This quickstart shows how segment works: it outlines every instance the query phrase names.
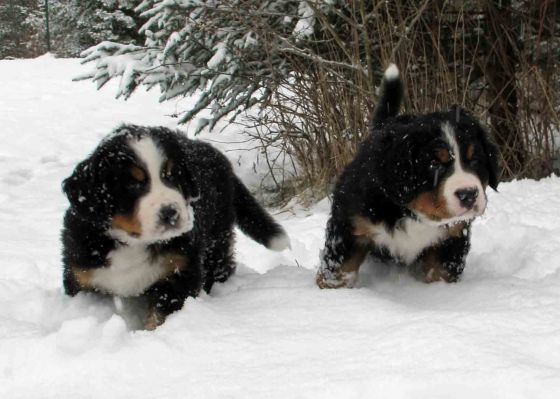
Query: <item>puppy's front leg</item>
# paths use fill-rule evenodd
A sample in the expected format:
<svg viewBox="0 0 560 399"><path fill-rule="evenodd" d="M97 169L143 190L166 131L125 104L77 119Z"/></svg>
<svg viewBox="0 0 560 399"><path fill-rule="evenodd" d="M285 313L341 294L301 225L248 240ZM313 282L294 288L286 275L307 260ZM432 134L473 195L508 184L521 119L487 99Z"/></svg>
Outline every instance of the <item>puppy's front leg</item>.
<svg viewBox="0 0 560 399"><path fill-rule="evenodd" d="M450 236L448 239L436 246L428 249L422 254L420 261L422 269L423 279L426 283L438 281L455 282L459 279L465 266L466 257L470 248L470 242L469 238L470 232L470 226L466 224L461 224L456 227L450 228Z"/></svg>
<svg viewBox="0 0 560 399"><path fill-rule="evenodd" d="M321 264L317 273L316 280L317 285L321 288L340 288L345 287L349 288L353 287L357 279L359 269L367 253L367 249L358 243L356 237L352 232L352 226L348 223L342 223L331 218L327 225L326 238L325 247L321 254Z"/></svg>
<svg viewBox="0 0 560 399"><path fill-rule="evenodd" d="M148 330L153 330L163 323L168 315L182 308L187 296L196 297L201 291L203 280L200 272L194 274L192 270L188 272L181 271L155 284L146 291L145 295L148 301L148 313L145 320L145 328Z"/></svg>

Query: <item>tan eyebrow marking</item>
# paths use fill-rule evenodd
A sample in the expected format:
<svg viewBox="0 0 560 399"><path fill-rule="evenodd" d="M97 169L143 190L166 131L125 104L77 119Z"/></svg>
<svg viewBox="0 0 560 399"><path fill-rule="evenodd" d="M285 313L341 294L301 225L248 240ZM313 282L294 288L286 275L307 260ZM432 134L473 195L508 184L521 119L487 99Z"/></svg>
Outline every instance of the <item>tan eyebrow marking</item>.
<svg viewBox="0 0 560 399"><path fill-rule="evenodd" d="M466 156L467 160L471 160L473 158L474 154L475 147L474 149L474 144L471 143L468 147L467 150Z"/></svg>
<svg viewBox="0 0 560 399"><path fill-rule="evenodd" d="M451 156L449 150L446 148L440 147L436 149L435 154L439 161L443 163L447 163L451 160Z"/></svg>
<svg viewBox="0 0 560 399"><path fill-rule="evenodd" d="M139 167L134 165L130 168L130 172L133 178L138 181L141 182L145 181L146 177L146 173Z"/></svg>

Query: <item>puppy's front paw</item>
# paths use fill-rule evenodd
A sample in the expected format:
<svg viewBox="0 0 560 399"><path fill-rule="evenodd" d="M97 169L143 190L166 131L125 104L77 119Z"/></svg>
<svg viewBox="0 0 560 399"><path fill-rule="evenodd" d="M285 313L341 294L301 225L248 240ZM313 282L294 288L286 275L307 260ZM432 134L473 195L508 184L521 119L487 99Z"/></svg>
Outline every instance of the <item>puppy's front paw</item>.
<svg viewBox="0 0 560 399"><path fill-rule="evenodd" d="M145 329L149 331L153 331L165 321L165 317L159 312L155 309L151 308L149 311L144 325Z"/></svg>
<svg viewBox="0 0 560 399"><path fill-rule="evenodd" d="M445 270L439 267L432 267L424 270L424 282L427 283L437 282L439 281L450 282L450 280L449 273Z"/></svg>
<svg viewBox="0 0 560 399"><path fill-rule="evenodd" d="M358 273L356 272L337 272L339 273L326 272L319 270L316 276L316 283L320 289L352 288L355 284L357 279Z"/></svg>

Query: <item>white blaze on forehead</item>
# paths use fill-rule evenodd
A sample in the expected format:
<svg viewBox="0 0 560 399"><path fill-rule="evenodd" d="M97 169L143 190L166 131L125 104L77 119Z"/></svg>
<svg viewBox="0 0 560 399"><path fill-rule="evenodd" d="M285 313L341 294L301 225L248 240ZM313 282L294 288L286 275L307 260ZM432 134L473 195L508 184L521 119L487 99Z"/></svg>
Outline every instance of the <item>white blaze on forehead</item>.
<svg viewBox="0 0 560 399"><path fill-rule="evenodd" d="M446 141L450 147L454 155L460 156L459 148L455 137L455 132L452 126L447 122L442 124L442 130L445 136Z"/></svg>
<svg viewBox="0 0 560 399"><path fill-rule="evenodd" d="M461 219L466 219L475 217L483 213L486 207L486 197L479 177L475 174L464 170L461 160L461 154L455 131L449 122L445 122L441 127L444 137L450 148L453 161L453 169L452 173L445 181L443 188L443 193L450 214ZM478 196L473 208L470 211L463 208L456 194L457 190L464 190L467 189L478 189Z"/></svg>
<svg viewBox="0 0 560 399"><path fill-rule="evenodd" d="M142 226L142 235L139 241L156 241L168 239L182 234L192 229L194 218L192 207L186 203L186 201L181 192L175 187L170 187L164 184L161 179L161 172L164 164L167 160L161 148L149 137L141 137L143 138L130 140L129 144L145 167L149 178L149 190L139 201L137 207L137 214ZM173 228L169 228L161 225L159 214L161 209L166 206L171 206L175 208L179 216L177 225Z"/></svg>
<svg viewBox="0 0 560 399"><path fill-rule="evenodd" d="M159 176L164 160L162 153L151 138L141 138L140 140L131 140L131 146L135 152L139 159L143 161L151 178L157 177L159 180Z"/></svg>

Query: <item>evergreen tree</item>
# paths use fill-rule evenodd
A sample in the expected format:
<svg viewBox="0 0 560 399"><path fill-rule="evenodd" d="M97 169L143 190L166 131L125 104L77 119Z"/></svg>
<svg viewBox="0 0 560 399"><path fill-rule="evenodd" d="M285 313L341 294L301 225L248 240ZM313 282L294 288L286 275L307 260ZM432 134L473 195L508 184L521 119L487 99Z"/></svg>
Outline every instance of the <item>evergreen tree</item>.
<svg viewBox="0 0 560 399"><path fill-rule="evenodd" d="M211 128L218 120L231 113L236 113L268 98L273 90L273 82L288 75L292 69L287 61L286 52L298 52L296 43L301 44L314 33L315 16L307 1L279 0L226 0L222 1L204 0L169 1L164 0L144 0L137 8L148 20L140 30L147 37L144 47L104 41L88 50L86 61L99 60L96 72L86 75L97 81L100 88L112 77L122 76L118 96L129 97L138 85L160 86L162 93L161 101L192 94L198 90L203 91L196 105L181 117L181 122L189 121L201 110L210 106L213 110L213 119L201 121L199 129L210 123ZM110 65L106 61L108 56L113 56ZM329 2L325 1L321 7L326 8Z"/></svg>
<svg viewBox="0 0 560 399"><path fill-rule="evenodd" d="M37 56L42 49L43 17L41 7L41 1L37 0L0 0L0 59L8 57L28 57Z"/></svg>
<svg viewBox="0 0 560 399"><path fill-rule="evenodd" d="M131 0L62 0L52 3L51 8L52 16L51 20L53 41L56 53L63 56L77 56L85 49L104 40L118 41L122 43L137 43L141 41L138 31L141 24L139 17L135 13L134 9L138 2Z"/></svg>

